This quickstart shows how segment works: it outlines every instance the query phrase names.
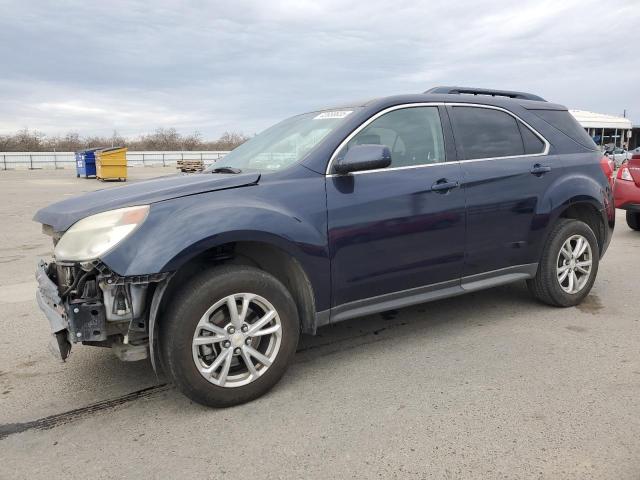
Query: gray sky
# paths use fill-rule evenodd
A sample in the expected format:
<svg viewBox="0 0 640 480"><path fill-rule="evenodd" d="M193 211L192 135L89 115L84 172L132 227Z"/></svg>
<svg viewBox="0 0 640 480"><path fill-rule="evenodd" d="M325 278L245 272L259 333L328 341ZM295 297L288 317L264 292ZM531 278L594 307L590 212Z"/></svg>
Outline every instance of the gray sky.
<svg viewBox="0 0 640 480"><path fill-rule="evenodd" d="M83 134L109 134L115 129L126 136L149 132L158 127L174 127L185 134L197 130L207 138L215 138L227 130L252 134L287 116L338 103L400 93L420 92L437 85L479 86L529 91L574 108L621 115L624 108L635 124L640 124L640 59L636 56L640 35L640 4L639 0L467 1L372 0L352 1L153 1L0 1L0 48L2 71L0 75L0 134L26 127L54 135L72 130Z"/></svg>

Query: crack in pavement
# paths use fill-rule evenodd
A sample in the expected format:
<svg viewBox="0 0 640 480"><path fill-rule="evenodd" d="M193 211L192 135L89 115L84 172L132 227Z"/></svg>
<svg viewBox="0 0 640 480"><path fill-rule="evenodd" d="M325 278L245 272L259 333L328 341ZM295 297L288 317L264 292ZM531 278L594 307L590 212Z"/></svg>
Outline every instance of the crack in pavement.
<svg viewBox="0 0 640 480"><path fill-rule="evenodd" d="M31 430L48 430L83 418L91 414L116 407L139 399L149 397L172 388L171 383L164 383L135 391L114 399L102 401L61 413L26 422L4 424L0 426L0 441L11 435ZM376 339L372 341L362 341L352 346L339 346L343 342L351 340L364 340L368 337L377 335L391 327L405 326L408 322L401 321L370 331L361 332L344 337L306 346L297 350L297 354L336 345L334 350L326 352L327 355L381 341L382 339ZM294 359L293 363L305 363L310 360Z"/></svg>
<svg viewBox="0 0 640 480"><path fill-rule="evenodd" d="M171 388L171 385L165 383L139 390L130 393L114 399L98 402L87 406L56 414L32 421L0 425L0 440L4 439L10 435L23 432L34 429L39 430L48 430L81 418L98 411L107 410L138 399L151 396Z"/></svg>

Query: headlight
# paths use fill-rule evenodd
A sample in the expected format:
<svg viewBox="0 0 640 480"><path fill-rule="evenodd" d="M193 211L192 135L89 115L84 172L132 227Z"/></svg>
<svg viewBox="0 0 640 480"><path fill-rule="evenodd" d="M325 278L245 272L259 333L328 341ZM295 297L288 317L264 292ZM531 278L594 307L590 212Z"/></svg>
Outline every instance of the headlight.
<svg viewBox="0 0 640 480"><path fill-rule="evenodd" d="M144 205L108 211L87 217L77 222L64 233L54 250L54 255L58 260L69 261L85 261L94 259L102 255L114 247L134 231L146 219L149 209L149 205Z"/></svg>

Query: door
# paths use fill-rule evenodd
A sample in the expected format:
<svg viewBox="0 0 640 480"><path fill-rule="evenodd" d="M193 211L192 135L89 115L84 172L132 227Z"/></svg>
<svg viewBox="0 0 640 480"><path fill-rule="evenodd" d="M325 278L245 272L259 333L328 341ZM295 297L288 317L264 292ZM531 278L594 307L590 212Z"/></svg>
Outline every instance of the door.
<svg viewBox="0 0 640 480"><path fill-rule="evenodd" d="M397 107L375 116L359 128L337 156L344 155L350 146L362 144L383 144L388 146L392 155L392 164L384 169L356 172L343 176L332 174L327 176L328 228L332 275L332 307L395 292L401 292L418 287L449 281L459 282L464 259L464 193L460 186L461 179L460 166L457 162L446 162L445 153L446 149L439 109L434 106Z"/></svg>
<svg viewBox="0 0 640 480"><path fill-rule="evenodd" d="M542 229L536 227L536 213L545 208L540 203L547 188L558 174L558 169L553 168L553 157L546 154L548 149L546 141L517 118L503 110L491 107L469 106L449 106L448 110L452 121L457 150L461 163L467 202L466 256L463 277L537 262L535 244L540 241Z"/></svg>

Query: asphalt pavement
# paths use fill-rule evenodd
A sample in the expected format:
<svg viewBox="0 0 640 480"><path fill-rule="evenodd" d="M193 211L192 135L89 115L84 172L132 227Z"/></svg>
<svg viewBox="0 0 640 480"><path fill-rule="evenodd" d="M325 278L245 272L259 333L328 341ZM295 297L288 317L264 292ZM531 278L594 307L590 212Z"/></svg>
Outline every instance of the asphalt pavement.
<svg viewBox="0 0 640 480"><path fill-rule="evenodd" d="M72 170L0 171L0 449L0 479L147 478L306 478L454 478L639 479L640 471L640 233L629 230L620 211L611 247L603 259L593 291L580 307L559 310L534 302L520 283L351 321L321 329L317 337L304 337L289 372L269 394L249 404L217 411L192 403L154 374L149 362L121 363L108 349L76 346L66 364L56 360L48 351L49 327L34 301L36 259L51 254L51 241L31 219L36 209L74 194L118 184L76 178ZM130 168L131 181L175 172L169 168Z"/></svg>

